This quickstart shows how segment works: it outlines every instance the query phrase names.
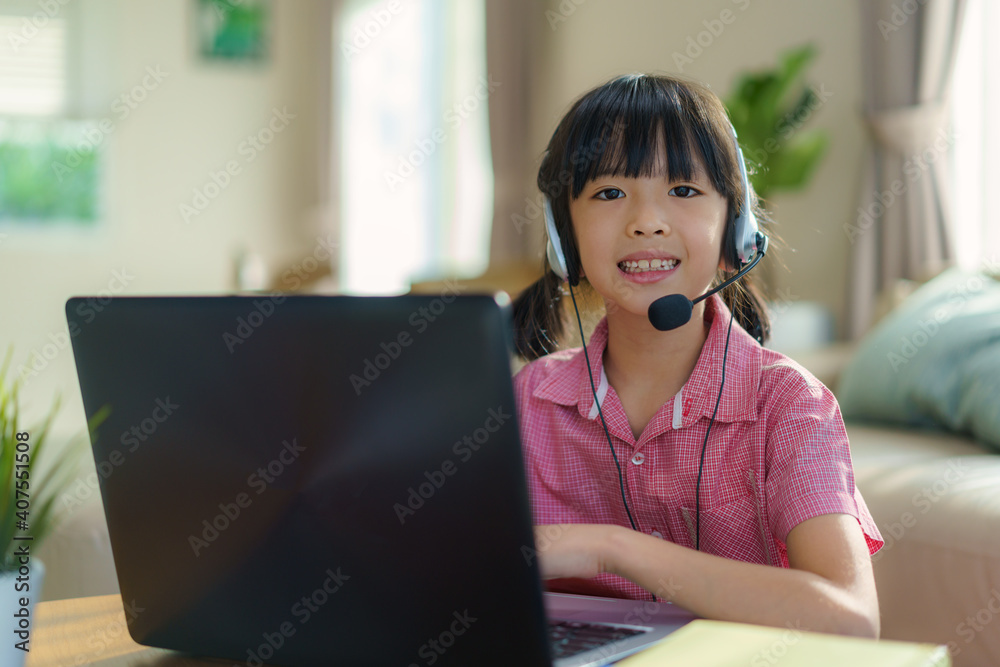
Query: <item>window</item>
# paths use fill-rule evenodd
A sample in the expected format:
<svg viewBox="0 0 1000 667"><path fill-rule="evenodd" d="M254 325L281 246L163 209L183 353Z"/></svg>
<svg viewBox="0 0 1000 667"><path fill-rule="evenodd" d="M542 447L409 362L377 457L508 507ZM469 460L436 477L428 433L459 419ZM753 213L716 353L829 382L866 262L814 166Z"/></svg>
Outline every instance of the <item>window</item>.
<svg viewBox="0 0 1000 667"><path fill-rule="evenodd" d="M50 224L56 222L91 223L97 218L99 161L95 146L85 139L95 131L96 122L66 119L70 112L70 49L75 10L56 0L38 3L9 0L0 0L0 224Z"/></svg>
<svg viewBox="0 0 1000 667"><path fill-rule="evenodd" d="M951 191L954 198L956 248L959 264L968 270L987 264L995 268L1000 265L1000 223L994 206L988 205L989 184L997 183L1000 178L1000 163L995 159L1000 153L1000 128L995 120L1000 114L1000 45L995 38L1000 26L1000 4L989 0L970 0L967 5L953 76L952 113L956 136L954 150L954 182Z"/></svg>
<svg viewBox="0 0 1000 667"><path fill-rule="evenodd" d="M484 0L346 0L333 46L339 69L341 172L341 226L340 288L349 293L385 294L405 291L413 281L477 275L487 268L493 204L492 175L487 108L490 83L486 73Z"/></svg>

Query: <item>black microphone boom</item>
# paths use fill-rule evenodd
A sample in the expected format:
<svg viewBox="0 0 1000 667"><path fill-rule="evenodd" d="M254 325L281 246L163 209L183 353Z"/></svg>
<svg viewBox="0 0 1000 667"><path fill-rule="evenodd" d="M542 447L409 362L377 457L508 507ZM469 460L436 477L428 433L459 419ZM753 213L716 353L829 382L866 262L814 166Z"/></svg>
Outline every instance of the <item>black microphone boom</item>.
<svg viewBox="0 0 1000 667"><path fill-rule="evenodd" d="M650 322L657 330L668 331L680 327L690 321L693 309L693 305L730 285L754 268L766 252L769 238L758 231L756 241L757 251L752 261L735 275L715 288L698 297L692 301L682 294L671 294L657 299L649 305L647 314Z"/></svg>

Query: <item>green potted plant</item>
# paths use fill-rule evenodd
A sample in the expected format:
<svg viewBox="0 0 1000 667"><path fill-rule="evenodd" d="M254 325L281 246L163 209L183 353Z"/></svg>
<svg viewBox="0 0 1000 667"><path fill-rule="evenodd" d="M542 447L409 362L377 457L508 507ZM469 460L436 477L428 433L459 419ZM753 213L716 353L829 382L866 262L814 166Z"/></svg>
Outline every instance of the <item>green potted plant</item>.
<svg viewBox="0 0 1000 667"><path fill-rule="evenodd" d="M742 74L737 79L725 102L751 172L750 180L758 196L766 200L773 191L801 189L807 184L828 146L828 137L824 131L800 129L830 95L822 86L818 91L804 82L805 70L817 53L812 45L806 45L782 54L776 67Z"/></svg>
<svg viewBox="0 0 1000 667"><path fill-rule="evenodd" d="M817 109L825 103L830 94L822 85L818 90L805 83L805 71L817 53L810 44L782 53L776 67L743 73L736 78L731 91L724 101L746 160L751 184L764 205L773 192L799 190L807 185L828 146L828 137L825 131L802 129ZM775 294L775 257L759 269L766 294ZM772 233L771 252L779 257L783 242Z"/></svg>
<svg viewBox="0 0 1000 667"><path fill-rule="evenodd" d="M48 450L47 445L50 428L61 403L57 397L41 425L28 428L21 423L19 403L20 380L6 381L11 355L10 349L0 369L0 616L3 620L0 629L6 638L0 650L0 664L11 667L23 664L34 630L32 607L40 599L45 567L35 556L40 544L51 531L58 495L74 477L78 442L74 443L64 455L47 464L48 470L40 471L38 464ZM103 418L103 412L92 420L91 429Z"/></svg>

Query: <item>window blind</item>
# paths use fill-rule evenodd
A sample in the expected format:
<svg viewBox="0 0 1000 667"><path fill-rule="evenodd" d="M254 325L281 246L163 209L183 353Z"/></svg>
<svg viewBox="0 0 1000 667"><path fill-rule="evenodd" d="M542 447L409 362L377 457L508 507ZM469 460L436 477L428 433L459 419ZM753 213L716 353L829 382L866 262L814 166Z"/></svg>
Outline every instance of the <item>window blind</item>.
<svg viewBox="0 0 1000 667"><path fill-rule="evenodd" d="M65 112L67 99L67 32L66 19L60 16L50 16L35 5L35 13L15 13L6 5L0 2L0 115L27 116L55 116Z"/></svg>

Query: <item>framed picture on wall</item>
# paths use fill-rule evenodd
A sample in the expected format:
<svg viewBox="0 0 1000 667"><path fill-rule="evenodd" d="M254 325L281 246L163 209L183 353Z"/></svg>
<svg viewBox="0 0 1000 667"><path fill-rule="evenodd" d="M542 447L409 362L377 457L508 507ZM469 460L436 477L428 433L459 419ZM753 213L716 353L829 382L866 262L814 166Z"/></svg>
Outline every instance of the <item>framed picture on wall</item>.
<svg viewBox="0 0 1000 667"><path fill-rule="evenodd" d="M196 35L198 52L203 59L213 60L261 62L267 60L270 38L271 0L193 0L195 4Z"/></svg>

